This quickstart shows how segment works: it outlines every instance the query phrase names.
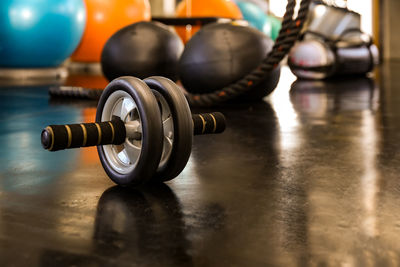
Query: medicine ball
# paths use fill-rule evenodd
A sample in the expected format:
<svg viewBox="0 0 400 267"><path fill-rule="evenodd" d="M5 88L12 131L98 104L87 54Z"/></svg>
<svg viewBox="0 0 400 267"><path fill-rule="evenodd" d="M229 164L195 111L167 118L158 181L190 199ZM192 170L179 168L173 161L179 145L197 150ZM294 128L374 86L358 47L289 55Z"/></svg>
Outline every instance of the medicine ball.
<svg viewBox="0 0 400 267"><path fill-rule="evenodd" d="M101 61L102 71L108 80L112 80L118 77L127 75L137 77L143 79L155 75L164 76L175 81L177 80L177 71L178 61L184 47L180 38L166 26L157 22L139 22L125 27L112 35L103 48L101 56Z"/></svg>
<svg viewBox="0 0 400 267"><path fill-rule="evenodd" d="M254 28L234 25L229 23L217 23L207 25L197 32L187 44L179 62L179 75L182 83L188 92L200 94L213 92L239 80L258 67L261 62L271 50L274 43L269 37ZM278 66L270 75L267 79L257 85L245 96L240 96L240 100L252 100L261 98L272 92L275 88L279 80L280 70Z"/></svg>

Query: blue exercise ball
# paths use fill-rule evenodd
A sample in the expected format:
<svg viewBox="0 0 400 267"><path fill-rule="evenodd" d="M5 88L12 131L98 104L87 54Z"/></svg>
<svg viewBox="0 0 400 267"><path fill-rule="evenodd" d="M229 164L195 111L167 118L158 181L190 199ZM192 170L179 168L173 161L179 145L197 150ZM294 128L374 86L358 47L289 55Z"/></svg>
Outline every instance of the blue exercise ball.
<svg viewBox="0 0 400 267"><path fill-rule="evenodd" d="M24 68L53 67L58 66L71 55L78 45L82 37L84 31L86 20L86 11L84 0L0 0L0 68Z"/></svg>
<svg viewBox="0 0 400 267"><path fill-rule="evenodd" d="M242 2L249 2L256 5L259 8L266 14L269 12L269 7L267 1L263 0L234 0L235 3Z"/></svg>
<svg viewBox="0 0 400 267"><path fill-rule="evenodd" d="M268 35L271 39L275 41L277 38L281 29L282 25L281 21L277 18L271 15L266 15L265 19L265 23L263 27L263 32Z"/></svg>
<svg viewBox="0 0 400 267"><path fill-rule="evenodd" d="M236 3L242 13L244 20L248 21L251 26L261 31L263 31L264 23L265 23L266 15L258 6L250 2L242 1L237 1Z"/></svg>

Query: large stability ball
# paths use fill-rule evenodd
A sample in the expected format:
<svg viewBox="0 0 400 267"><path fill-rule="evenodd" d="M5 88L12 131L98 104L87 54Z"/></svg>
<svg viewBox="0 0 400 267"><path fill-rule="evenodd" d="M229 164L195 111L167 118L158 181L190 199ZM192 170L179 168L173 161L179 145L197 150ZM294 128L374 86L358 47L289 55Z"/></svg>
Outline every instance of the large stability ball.
<svg viewBox="0 0 400 267"><path fill-rule="evenodd" d="M248 21L250 25L261 31L263 30L263 27L265 22L266 14L256 5L250 2L244 1L237 1L236 3L241 11L243 15L244 20Z"/></svg>
<svg viewBox="0 0 400 267"><path fill-rule="evenodd" d="M72 54L81 39L84 29L86 18L85 6L82 0L60 0L56 1L50 0L0 0L0 68L25 68L48 67L54 67L59 65Z"/></svg>
<svg viewBox="0 0 400 267"><path fill-rule="evenodd" d="M250 25L259 30L263 32L267 35L273 40L276 40L278 34L281 27L280 21L274 17L266 15L258 6L251 2L245 1L237 1L237 4L241 11L245 20L249 22Z"/></svg>
<svg viewBox="0 0 400 267"><path fill-rule="evenodd" d="M104 45L110 36L123 27L133 23L145 20L146 21L150 20L151 16L150 11L150 6L148 0L85 0L87 8L87 24L82 41L77 49L72 56L72 61L83 62L99 62L102 49Z"/></svg>
<svg viewBox="0 0 400 267"><path fill-rule="evenodd" d="M178 61L183 51L184 46L180 38L166 26L157 22L140 22L128 26L118 31L107 41L102 52L101 59L102 70L107 79L111 80L121 76L129 75L143 79L155 75L165 76L172 80L177 81L177 71Z"/></svg>
<svg viewBox="0 0 400 267"><path fill-rule="evenodd" d="M275 41L277 38L282 25L280 20L275 17L271 15L266 15L262 31L272 38L271 39Z"/></svg>
<svg viewBox="0 0 400 267"><path fill-rule="evenodd" d="M251 27L238 26L228 23L221 24L215 23L206 26L196 33L187 44L179 62L179 73L181 81L187 91L199 94L213 92L239 80L258 67L261 62L271 50L274 42L267 36L261 32ZM279 79L280 73L280 69L278 66L270 75L269 79L254 87L245 97L253 99L264 97L274 90ZM240 99L244 99L242 95Z"/></svg>
<svg viewBox="0 0 400 267"><path fill-rule="evenodd" d="M230 0L184 0L178 4L176 11L176 16L179 17L221 17L235 19L242 19L242 15L240 10L234 2ZM201 28L198 26L189 27L181 26L175 26L176 30L178 34L185 43Z"/></svg>
<svg viewBox="0 0 400 267"><path fill-rule="evenodd" d="M255 5L262 10L264 14L267 14L269 11L269 9L267 1L263 0L234 0L236 3L241 2L247 2L251 3Z"/></svg>

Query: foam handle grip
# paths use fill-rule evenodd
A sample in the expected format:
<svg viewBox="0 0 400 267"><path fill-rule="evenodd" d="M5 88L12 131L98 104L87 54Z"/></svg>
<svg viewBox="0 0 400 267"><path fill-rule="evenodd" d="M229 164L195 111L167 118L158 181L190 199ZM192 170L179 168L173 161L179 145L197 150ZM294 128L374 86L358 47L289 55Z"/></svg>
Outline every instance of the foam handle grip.
<svg viewBox="0 0 400 267"><path fill-rule="evenodd" d="M213 112L215 113L197 114L193 114L192 117L193 121L194 135L210 134L214 134L221 133L225 130L226 126L226 121L225 117L222 113L218 112Z"/></svg>
<svg viewBox="0 0 400 267"><path fill-rule="evenodd" d="M93 123L88 123L64 125L49 125L41 132L41 140L43 148L51 151L55 151L72 148L87 147L92 146L113 144L118 145L124 143L126 136L126 130L123 121L119 119L113 119L112 121Z"/></svg>

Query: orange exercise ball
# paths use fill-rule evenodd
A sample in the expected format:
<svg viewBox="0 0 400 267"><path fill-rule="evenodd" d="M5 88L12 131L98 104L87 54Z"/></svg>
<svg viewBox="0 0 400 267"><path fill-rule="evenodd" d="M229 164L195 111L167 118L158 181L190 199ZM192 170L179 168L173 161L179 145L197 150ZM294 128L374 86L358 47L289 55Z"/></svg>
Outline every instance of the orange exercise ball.
<svg viewBox="0 0 400 267"><path fill-rule="evenodd" d="M84 34L80 44L71 57L72 61L92 63L91 62L100 62L101 52L104 45L110 36L121 28L133 23L144 20L148 22L151 18L151 14L150 5L148 0L85 0L87 12L87 20Z"/></svg>
<svg viewBox="0 0 400 267"><path fill-rule="evenodd" d="M177 17L221 17L235 19L243 19L242 14L239 8L233 1L229 0L184 0L177 5L176 14ZM199 30L200 26L187 27L183 26L176 26L176 31L181 38L185 43Z"/></svg>

